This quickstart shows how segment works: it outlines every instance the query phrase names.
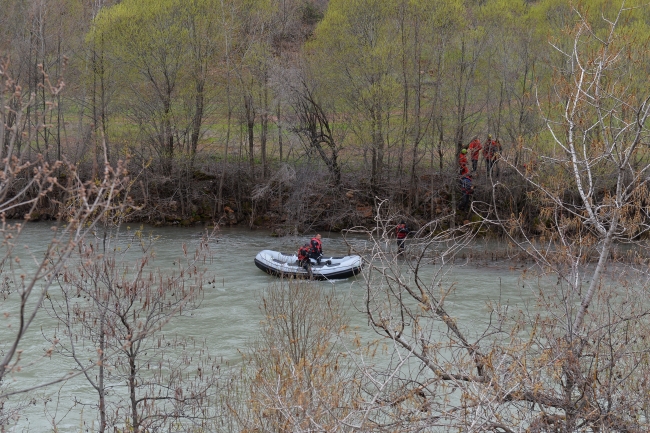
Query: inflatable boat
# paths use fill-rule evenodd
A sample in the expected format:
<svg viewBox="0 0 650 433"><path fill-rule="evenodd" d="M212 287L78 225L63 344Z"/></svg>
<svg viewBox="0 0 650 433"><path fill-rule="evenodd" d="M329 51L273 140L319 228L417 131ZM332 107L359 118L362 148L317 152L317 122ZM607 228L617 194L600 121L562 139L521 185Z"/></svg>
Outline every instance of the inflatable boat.
<svg viewBox="0 0 650 433"><path fill-rule="evenodd" d="M281 277L298 278L310 279L308 270L300 266L296 254L291 255L287 255L280 252L269 250L263 250L256 255L255 260L256 266L267 273ZM340 257L322 257L320 266L315 260L311 258L311 278L319 280L346 279L360 273L362 266L361 256L355 255Z"/></svg>

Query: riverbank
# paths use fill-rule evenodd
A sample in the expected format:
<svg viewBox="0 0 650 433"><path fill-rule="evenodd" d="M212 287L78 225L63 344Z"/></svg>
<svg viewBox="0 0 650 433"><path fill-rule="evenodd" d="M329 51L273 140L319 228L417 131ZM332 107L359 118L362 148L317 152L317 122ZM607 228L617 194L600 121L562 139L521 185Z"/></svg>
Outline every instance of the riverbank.
<svg viewBox="0 0 650 433"><path fill-rule="evenodd" d="M453 175L444 172L424 171L417 176L387 177L381 188L371 187L363 170L343 172L339 186L333 186L327 171L311 165L284 165L276 171L280 174L264 179L251 175L248 168L237 164L205 165L197 164L191 175L183 175L179 166L177 176L164 176L146 169L135 176L128 193L134 203L125 214L118 216L126 223L149 223L155 226L178 226L187 227L199 224L268 229L276 236L295 235L317 231L339 232L354 227L374 227L381 204L381 219L404 219L413 230L421 227L433 220L441 220L441 227L458 227L468 223L481 221L498 213L503 215L522 214L530 232L535 230L537 209L529 203L528 191L512 169L502 168L490 179L483 173L475 174L474 210L466 212L456 210L460 199L460 189ZM31 221L53 220L65 214L65 196L55 194L40 199L29 215ZM493 181L509 184L508 197L492 189ZM6 218L20 218L27 214L27 208L8 210ZM482 229L485 235L499 235L501 228L485 225ZM66 176L62 174L59 182L63 183Z"/></svg>

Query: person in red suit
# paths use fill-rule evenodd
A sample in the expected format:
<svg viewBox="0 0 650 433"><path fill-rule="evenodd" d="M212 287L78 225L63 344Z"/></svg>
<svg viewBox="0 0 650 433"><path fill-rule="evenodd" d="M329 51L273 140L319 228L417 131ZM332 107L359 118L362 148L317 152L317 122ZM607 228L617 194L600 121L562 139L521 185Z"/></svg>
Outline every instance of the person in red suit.
<svg viewBox="0 0 650 433"><path fill-rule="evenodd" d="M472 172L476 172L478 164L479 156L482 149L482 145L480 141L476 135L469 145L469 150L472 167Z"/></svg>
<svg viewBox="0 0 650 433"><path fill-rule="evenodd" d="M463 148L460 153L459 156L459 173L461 177L468 173L469 171L467 164L467 149Z"/></svg>
<svg viewBox="0 0 650 433"><path fill-rule="evenodd" d="M491 134L489 134L487 139L483 146L483 154L486 162L487 170L487 175L490 175L493 167L498 159L501 151L501 146L498 140L494 140Z"/></svg>
<svg viewBox="0 0 650 433"><path fill-rule="evenodd" d="M316 260L318 265L321 265L322 249L321 235L317 234L314 238L312 238L310 242L311 244L311 248L309 257Z"/></svg>
<svg viewBox="0 0 650 433"><path fill-rule="evenodd" d="M410 231L403 220L396 227L397 244L398 248L398 254L404 253L405 249L405 241Z"/></svg>

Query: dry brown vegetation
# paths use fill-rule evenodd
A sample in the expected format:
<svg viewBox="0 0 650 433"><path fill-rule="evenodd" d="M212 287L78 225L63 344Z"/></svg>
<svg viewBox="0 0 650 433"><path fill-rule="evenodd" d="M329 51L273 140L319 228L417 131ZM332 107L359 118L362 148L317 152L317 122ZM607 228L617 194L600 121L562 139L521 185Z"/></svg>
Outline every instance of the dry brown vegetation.
<svg viewBox="0 0 650 433"><path fill-rule="evenodd" d="M7 383L7 377L36 360L23 359L21 343L45 305L60 325L42 357L65 356L75 360L75 371L46 378L38 387L67 383L72 375L86 377L98 400L88 405L103 431L348 431L605 432L648 431L649 314L647 254L649 173L647 5L601 1L572 5L551 2L355 1L308 2L132 1L78 5L62 0L49 3L8 1L1 29L9 54L0 61L0 185L2 300L7 323L0 347L0 431L23 408L5 403L34 389ZM184 248L177 269L161 274L144 238L133 239L140 251L111 248L110 234L126 220L185 225L200 222L274 226L278 235L327 227L365 235L364 304L360 311L388 350L388 361L375 362L375 347L351 337L338 297L307 282L279 282L260 299L265 319L259 339L247 349L241 367L222 373L201 343L159 334L165 325L193 309L201 297L209 256L204 240L195 251ZM450 271L476 238L497 232L530 263L520 281L535 301L514 307L495 299L472 323L458 320ZM491 176L480 165L471 211L458 213L458 151L474 136L491 132L505 148ZM16 248L29 220L52 219L53 233L44 254L31 253L37 270L24 273ZM390 247L397 221L404 218L413 230L406 255L396 255ZM126 383L126 393L106 396L108 376ZM64 72L77 80L66 95Z"/></svg>

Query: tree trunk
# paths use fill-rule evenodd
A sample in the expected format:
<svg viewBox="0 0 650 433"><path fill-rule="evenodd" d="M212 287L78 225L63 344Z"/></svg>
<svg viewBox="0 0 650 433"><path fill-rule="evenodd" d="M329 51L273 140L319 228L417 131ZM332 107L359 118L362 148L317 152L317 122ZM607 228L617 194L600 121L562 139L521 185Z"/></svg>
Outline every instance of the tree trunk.
<svg viewBox="0 0 650 433"><path fill-rule="evenodd" d="M416 209L419 205L419 191L417 179L417 166L419 159L419 146L422 140L421 116L422 80L420 70L422 66L421 47L419 44L419 22L416 16L416 22L414 25L415 36L414 34L414 48L415 60L414 65L415 81L414 92L415 90L414 107L414 130L413 147L411 167L410 185L409 189L411 192L410 206Z"/></svg>
<svg viewBox="0 0 650 433"><path fill-rule="evenodd" d="M98 377L98 384L99 404L100 422L99 433L105 433L107 425L106 414L105 387L104 389L104 375L105 371L104 362L104 357L106 348L105 345L105 330L104 332L105 319L102 314L100 321L100 325L99 336L100 334L99 347L100 355Z"/></svg>
<svg viewBox="0 0 650 433"><path fill-rule="evenodd" d="M278 136L279 158L280 162L284 161L283 160L283 139L282 135L283 133L282 129L281 116L281 104L282 103L278 102L277 111L277 120Z"/></svg>
<svg viewBox="0 0 650 433"><path fill-rule="evenodd" d="M192 168L194 163L195 157L197 151L204 109L204 80L198 79L196 83L195 108L195 112L192 121L191 144L191 162L190 167Z"/></svg>
<svg viewBox="0 0 650 433"><path fill-rule="evenodd" d="M135 354L132 349L129 348L128 359L130 370L128 381L130 400L131 405L132 427L132 432L140 432L140 420L138 412L136 394L136 390L137 372L135 362Z"/></svg>
<svg viewBox="0 0 650 433"><path fill-rule="evenodd" d="M171 174L174 154L174 141L171 122L171 100L167 98L163 101L164 107L163 132L162 142L163 152L163 159L164 169L167 174Z"/></svg>
<svg viewBox="0 0 650 433"><path fill-rule="evenodd" d="M265 179L268 177L267 150L268 124L268 90L267 79L265 78L264 88L263 93L263 98L264 104L263 111L261 117L261 134L260 138L261 150L262 174L262 178Z"/></svg>
<svg viewBox="0 0 650 433"><path fill-rule="evenodd" d="M252 95L247 94L244 99L248 137L249 159L249 163L251 176L255 175L254 174L254 135L255 113L252 100Z"/></svg>

